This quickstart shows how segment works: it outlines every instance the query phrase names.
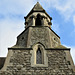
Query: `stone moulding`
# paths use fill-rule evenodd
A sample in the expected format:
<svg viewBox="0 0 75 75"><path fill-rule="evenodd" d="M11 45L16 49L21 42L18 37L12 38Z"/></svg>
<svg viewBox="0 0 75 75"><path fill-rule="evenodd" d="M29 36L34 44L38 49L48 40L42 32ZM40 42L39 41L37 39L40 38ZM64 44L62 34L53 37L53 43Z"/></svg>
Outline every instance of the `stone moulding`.
<svg viewBox="0 0 75 75"><path fill-rule="evenodd" d="M8 50L32 50L32 48L8 48Z"/></svg>
<svg viewBox="0 0 75 75"><path fill-rule="evenodd" d="M8 50L34 50L31 48L8 48ZM70 52L70 48L62 48L64 49L58 48L45 48L45 50L69 50Z"/></svg>
<svg viewBox="0 0 75 75"><path fill-rule="evenodd" d="M59 37L60 40L60 36L57 35L52 29L47 26L40 26L39 25L39 29L41 27L48 27L55 35ZM25 31L30 27L38 27L38 26L29 26L25 29ZM21 32L20 36L22 34Z"/></svg>

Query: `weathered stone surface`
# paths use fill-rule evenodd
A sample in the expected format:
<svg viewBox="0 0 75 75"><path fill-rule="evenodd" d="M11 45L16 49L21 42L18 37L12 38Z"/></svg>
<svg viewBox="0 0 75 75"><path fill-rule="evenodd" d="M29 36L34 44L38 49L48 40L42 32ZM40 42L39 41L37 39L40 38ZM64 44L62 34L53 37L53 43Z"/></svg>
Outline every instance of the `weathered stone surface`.
<svg viewBox="0 0 75 75"><path fill-rule="evenodd" d="M11 66L9 65L7 66L7 70L5 71L0 72L0 75L73 75L73 68L72 70L71 66L66 59L66 52L65 54L64 50L47 50L48 63L48 67L31 67L31 56L32 56L30 52L30 50L14 50L13 53L12 58L10 58L10 62L12 65Z"/></svg>
<svg viewBox="0 0 75 75"><path fill-rule="evenodd" d="M75 70L74 66L70 53L70 49L65 47L61 45L60 41L60 37L51 29L51 18L41 6L39 3L37 3L29 14L25 17L26 23L26 27L25 27L26 29L17 37L17 41L16 45L12 46L14 47L9 48L7 57L5 61L4 67L0 70L0 75L75 75ZM40 49L41 61L44 63L38 64L36 63L37 49ZM39 20L39 21L36 20L40 19ZM37 22L41 21L40 22L40 23ZM38 25L39 24L41 25ZM39 58L38 59L39 61Z"/></svg>
<svg viewBox="0 0 75 75"><path fill-rule="evenodd" d="M35 44L39 42L43 44L45 47L46 48L52 48L56 47L60 45L60 39L55 33L51 31L52 30L48 28L50 27L29 27L28 30L24 31L18 38L18 40L16 44L18 46L22 48L27 48L25 47L30 48ZM29 35L28 36L28 34L29 34Z"/></svg>
<svg viewBox="0 0 75 75"><path fill-rule="evenodd" d="M25 30L17 37L17 41L16 45L22 48L25 47L23 48L27 47L28 34L28 31L30 30Z"/></svg>

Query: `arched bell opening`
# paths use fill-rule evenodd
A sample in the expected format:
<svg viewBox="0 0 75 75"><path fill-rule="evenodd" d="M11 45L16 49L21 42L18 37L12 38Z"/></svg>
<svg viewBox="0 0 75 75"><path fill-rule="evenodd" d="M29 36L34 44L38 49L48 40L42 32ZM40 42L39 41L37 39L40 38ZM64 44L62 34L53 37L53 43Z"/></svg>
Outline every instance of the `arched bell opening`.
<svg viewBox="0 0 75 75"><path fill-rule="evenodd" d="M38 26L42 25L41 21L41 17L40 14L38 14L35 22L35 25Z"/></svg>

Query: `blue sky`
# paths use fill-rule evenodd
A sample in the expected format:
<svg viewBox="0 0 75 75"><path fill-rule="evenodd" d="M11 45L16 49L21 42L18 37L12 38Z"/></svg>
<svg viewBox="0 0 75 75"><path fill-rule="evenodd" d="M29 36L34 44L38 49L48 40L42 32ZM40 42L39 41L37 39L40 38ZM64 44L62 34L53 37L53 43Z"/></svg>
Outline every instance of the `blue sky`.
<svg viewBox="0 0 75 75"><path fill-rule="evenodd" d="M25 17L28 13L36 3L38 0L0 0L0 56L2 57L7 55L8 49L6 48L13 46L16 42L17 39L16 38L24 29L25 25L24 24L24 15ZM46 11L52 18L53 19L52 22L52 29L61 37L60 41L61 39L61 44L65 45L66 46L71 48L71 54L74 62L75 64L75 0L40 0L39 1L42 6Z"/></svg>

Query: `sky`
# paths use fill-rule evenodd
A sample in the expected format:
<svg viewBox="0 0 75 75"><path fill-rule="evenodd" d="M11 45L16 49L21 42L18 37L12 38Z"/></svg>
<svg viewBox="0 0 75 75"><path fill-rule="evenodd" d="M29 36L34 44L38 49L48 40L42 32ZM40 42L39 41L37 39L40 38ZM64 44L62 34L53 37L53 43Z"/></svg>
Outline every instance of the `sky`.
<svg viewBox="0 0 75 75"><path fill-rule="evenodd" d="M73 59L75 65L75 0L4 0L0 0L0 57L6 57L8 52L8 48L9 48L16 44L17 38L18 35L25 29L24 26L25 28L24 21L25 23L24 16L26 16L37 2L38 1L39 1L39 2L46 11L52 18L52 29L60 36L61 44L69 48L71 48L71 55Z"/></svg>

